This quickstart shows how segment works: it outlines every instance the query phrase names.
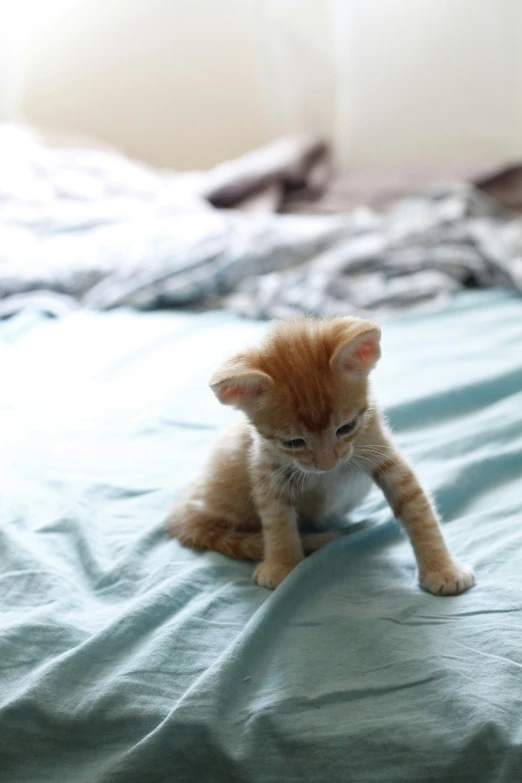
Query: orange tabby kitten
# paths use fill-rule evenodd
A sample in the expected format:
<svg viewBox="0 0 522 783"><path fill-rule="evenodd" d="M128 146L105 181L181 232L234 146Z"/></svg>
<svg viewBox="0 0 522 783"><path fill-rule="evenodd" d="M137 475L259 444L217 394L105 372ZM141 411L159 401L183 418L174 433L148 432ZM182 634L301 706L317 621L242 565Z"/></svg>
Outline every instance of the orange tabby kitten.
<svg viewBox="0 0 522 783"><path fill-rule="evenodd" d="M443 538L435 508L418 481L413 470L395 446L382 415L370 392L368 375L380 356L380 330L373 323L350 317L331 320L303 319L275 324L261 345L232 357L216 371L209 384L222 404L234 405L246 415L220 437L204 470L168 520L168 530L184 545L260 561L253 575L258 585L273 589L300 563L306 550L313 550L336 535L328 532L301 534L300 530L346 513L363 499L374 482L381 488L396 517L401 520L414 548L421 586L437 595L457 594L474 585L473 570L454 561Z"/></svg>

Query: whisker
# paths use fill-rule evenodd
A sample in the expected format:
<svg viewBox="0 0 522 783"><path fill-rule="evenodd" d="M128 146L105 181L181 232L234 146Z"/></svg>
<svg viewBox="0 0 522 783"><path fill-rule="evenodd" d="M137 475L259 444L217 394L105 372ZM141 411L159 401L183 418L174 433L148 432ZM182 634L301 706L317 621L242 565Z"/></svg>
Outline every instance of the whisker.
<svg viewBox="0 0 522 783"><path fill-rule="evenodd" d="M300 471L301 475L301 496L303 499L305 490L306 485L307 477L304 471Z"/></svg>
<svg viewBox="0 0 522 783"><path fill-rule="evenodd" d="M373 453L371 454L387 455L391 453L394 453L394 449L389 447L372 445L362 445L356 447L356 450L360 452Z"/></svg>
<svg viewBox="0 0 522 783"><path fill-rule="evenodd" d="M364 463L368 463L369 466L373 474L382 472L383 470L382 464L380 460L374 459L377 455L373 454L370 454L367 456L363 454L358 454L359 459ZM395 464L397 463L397 459L392 459L392 463ZM390 459L387 457L387 467L388 468ZM364 470L368 471L368 467L364 466ZM379 456L382 457L382 455L378 455Z"/></svg>
<svg viewBox="0 0 522 783"><path fill-rule="evenodd" d="M356 451L361 457L365 457L365 456L377 458L381 460L390 460L390 456L393 460L395 457L395 452L393 448L386 447L372 446L362 446L356 449Z"/></svg>
<svg viewBox="0 0 522 783"><path fill-rule="evenodd" d="M362 470L364 472L369 472L368 467L358 460L356 458L352 457L350 461L350 466L353 467L358 470Z"/></svg>
<svg viewBox="0 0 522 783"><path fill-rule="evenodd" d="M295 497L296 503L299 499L299 486L301 479L302 470L298 469L297 465L293 465L293 469L292 476L294 482L295 492Z"/></svg>
<svg viewBox="0 0 522 783"><path fill-rule="evenodd" d="M280 499L286 491L289 486L292 477L293 467L292 465L285 465L283 473L284 480L279 486L279 492L276 494L276 498Z"/></svg>
<svg viewBox="0 0 522 783"><path fill-rule="evenodd" d="M293 466L291 466L286 480L285 485L286 490L290 496L290 503L294 504L293 503Z"/></svg>
<svg viewBox="0 0 522 783"><path fill-rule="evenodd" d="M252 490L249 496L249 502L253 495L259 488L263 483L271 479L274 479L280 475L283 474L287 467L288 466L284 465L278 468L274 471L270 471Z"/></svg>

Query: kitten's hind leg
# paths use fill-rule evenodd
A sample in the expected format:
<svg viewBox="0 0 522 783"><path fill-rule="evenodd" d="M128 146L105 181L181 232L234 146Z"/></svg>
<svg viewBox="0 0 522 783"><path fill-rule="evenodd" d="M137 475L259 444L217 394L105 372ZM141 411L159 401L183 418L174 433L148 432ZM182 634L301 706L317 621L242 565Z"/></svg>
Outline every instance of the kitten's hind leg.
<svg viewBox="0 0 522 783"><path fill-rule="evenodd" d="M183 503L175 507L166 520L166 527L168 535L178 540L183 546L201 551L217 551L230 557L258 561L262 561L264 554L264 544L261 530L238 530L229 521L221 519L205 510L202 502L192 500ZM323 532L304 533L301 537L304 552L309 555L331 541L341 537L340 532L327 531Z"/></svg>
<svg viewBox="0 0 522 783"><path fill-rule="evenodd" d="M169 535L177 539L184 546L198 550L213 550L234 558L247 559L258 561L263 558L263 539L261 531L245 531L235 530L231 523L208 512L201 501L189 500L173 509L166 521L166 528Z"/></svg>

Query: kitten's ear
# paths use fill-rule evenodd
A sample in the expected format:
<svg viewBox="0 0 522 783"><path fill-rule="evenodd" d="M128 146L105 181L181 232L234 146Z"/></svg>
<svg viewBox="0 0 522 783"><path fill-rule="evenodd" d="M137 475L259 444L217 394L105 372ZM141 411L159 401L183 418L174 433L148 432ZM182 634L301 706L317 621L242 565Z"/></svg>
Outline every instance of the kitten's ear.
<svg viewBox="0 0 522 783"><path fill-rule="evenodd" d="M242 410L247 411L261 406L273 383L269 375L261 371L249 368L247 364L239 358L234 358L224 363L213 375L210 380L210 387L220 402L226 405L232 405Z"/></svg>
<svg viewBox="0 0 522 783"><path fill-rule="evenodd" d="M381 331L376 325L366 322L367 329L361 332L356 337L349 338L336 349L330 361L330 366L340 372L367 373L371 371L381 355L380 344Z"/></svg>

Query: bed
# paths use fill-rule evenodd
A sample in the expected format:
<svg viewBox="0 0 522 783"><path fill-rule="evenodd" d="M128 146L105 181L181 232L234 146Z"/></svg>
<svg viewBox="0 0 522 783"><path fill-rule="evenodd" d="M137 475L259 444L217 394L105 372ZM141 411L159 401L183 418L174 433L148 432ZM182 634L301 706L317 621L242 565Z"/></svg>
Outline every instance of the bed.
<svg viewBox="0 0 522 783"><path fill-rule="evenodd" d="M462 597L439 599L416 587L412 552L377 491L350 521L339 523L347 535L307 559L273 594L252 584L252 564L186 550L164 536L163 520L174 497L195 474L217 431L234 415L216 404L205 382L220 355L258 337L265 327L225 312L192 313L80 312L55 321L22 314L5 322L0 329L2 462L0 661L0 779L7 783L204 780L221 781L517 781L522 763L522 567L522 364L522 301L510 293L491 291L460 294L443 313L400 317L385 325L383 360L374 382L399 440L436 494L452 549L476 568L478 585Z"/></svg>
<svg viewBox="0 0 522 783"><path fill-rule="evenodd" d="M314 782L513 783L522 769L522 298L505 287L451 292L434 310L383 315L383 359L375 373L375 387L400 443L436 496L452 551L475 567L478 585L459 598L436 598L418 589L411 550L377 489L351 519L337 521L343 537L308 557L273 594L252 584L253 564L185 549L165 535L163 522L174 498L197 472L215 436L235 414L217 404L206 383L219 359L262 335L266 324L221 307L145 311L123 305L98 312L80 300L75 307L17 302L0 325L1 508L0 515L0 782L5 783L164 783L199 780L220 783Z"/></svg>

